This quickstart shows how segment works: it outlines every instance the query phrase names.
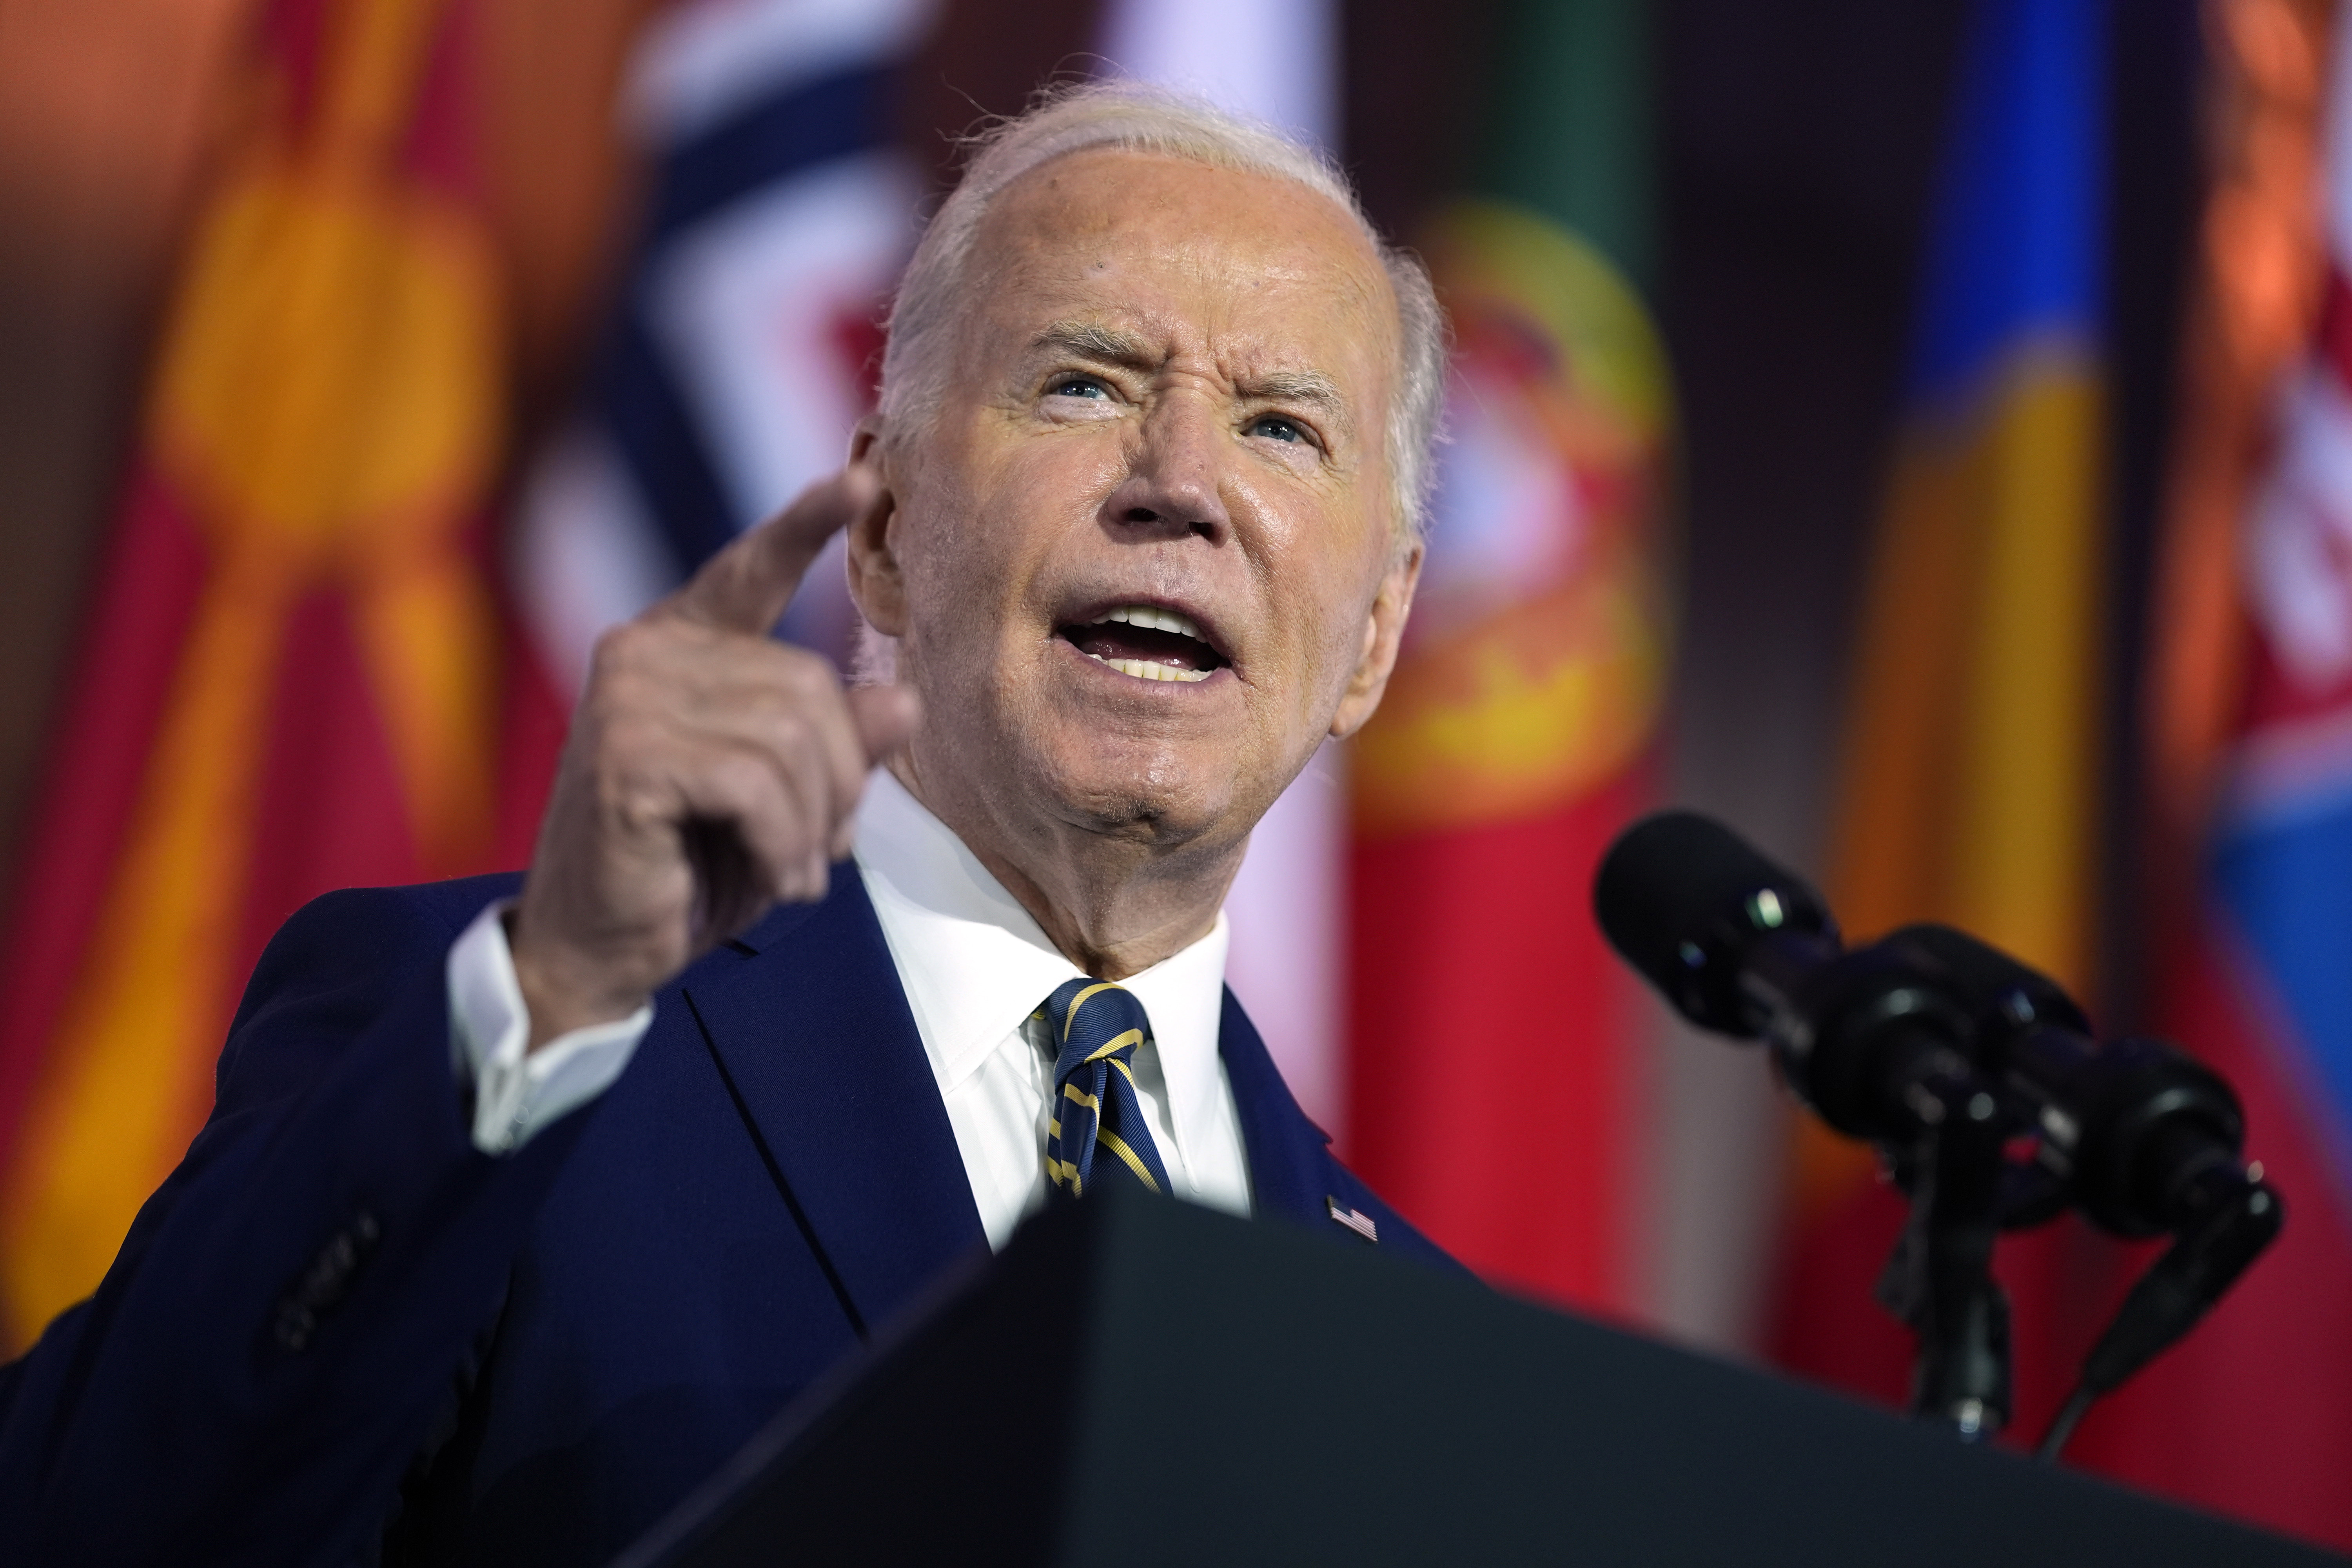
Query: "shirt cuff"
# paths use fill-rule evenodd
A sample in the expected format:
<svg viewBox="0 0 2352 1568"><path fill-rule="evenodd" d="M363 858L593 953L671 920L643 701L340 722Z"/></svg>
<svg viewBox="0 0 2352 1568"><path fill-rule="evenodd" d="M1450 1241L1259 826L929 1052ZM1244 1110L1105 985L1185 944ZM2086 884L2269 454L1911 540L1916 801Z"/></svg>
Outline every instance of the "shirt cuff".
<svg viewBox="0 0 2352 1568"><path fill-rule="evenodd" d="M485 909L452 946L446 964L455 1071L473 1090L472 1142L486 1154L511 1153L543 1128L603 1093L621 1075L653 1019L650 1001L628 1017L572 1031L529 1053L530 1020L514 967L503 920L513 900L500 900Z"/></svg>

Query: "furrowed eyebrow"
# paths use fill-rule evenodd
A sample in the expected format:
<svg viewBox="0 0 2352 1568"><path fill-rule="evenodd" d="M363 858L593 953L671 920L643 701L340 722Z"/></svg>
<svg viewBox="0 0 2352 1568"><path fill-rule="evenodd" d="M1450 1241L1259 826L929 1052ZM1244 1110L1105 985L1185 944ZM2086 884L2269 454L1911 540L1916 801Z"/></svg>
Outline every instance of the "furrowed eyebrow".
<svg viewBox="0 0 2352 1568"><path fill-rule="evenodd" d="M1159 359L1140 337L1084 321L1056 321L1041 331L1030 344L1033 351L1058 351L1105 363L1146 368Z"/></svg>
<svg viewBox="0 0 2352 1568"><path fill-rule="evenodd" d="M1269 373L1243 381L1235 389L1246 399L1312 407L1344 428L1349 424L1348 401L1331 379L1317 371Z"/></svg>
<svg viewBox="0 0 2352 1568"><path fill-rule="evenodd" d="M1327 434L1344 443L1353 439L1355 426L1349 404L1332 379L1318 371L1269 372L1240 379L1234 390L1244 402L1272 405L1276 408L1306 413L1324 425Z"/></svg>
<svg viewBox="0 0 2352 1568"><path fill-rule="evenodd" d="M1056 353L1139 370L1156 368L1164 356L1139 336L1081 320L1051 322L1031 341L1032 353ZM1353 429L1349 403L1333 379L1318 371L1269 372L1241 379L1234 390L1244 400L1287 405L1311 409L1345 433Z"/></svg>

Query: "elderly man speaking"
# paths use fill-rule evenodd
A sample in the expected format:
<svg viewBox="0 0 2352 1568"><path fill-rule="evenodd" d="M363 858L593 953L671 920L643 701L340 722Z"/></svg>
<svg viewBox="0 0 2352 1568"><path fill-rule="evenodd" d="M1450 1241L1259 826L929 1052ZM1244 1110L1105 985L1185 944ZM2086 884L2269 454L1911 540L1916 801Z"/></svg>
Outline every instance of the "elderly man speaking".
<svg viewBox="0 0 2352 1568"><path fill-rule="evenodd" d="M1312 153L1190 101L1128 88L1066 93L991 135L919 244L892 313L879 412L860 426L846 467L600 646L527 877L328 896L290 921L261 960L220 1059L215 1114L136 1223L105 1282L0 1379L0 1532L27 1562L593 1563L627 1542L956 1258L1005 1240L1024 1214L1118 1183L1333 1232L1333 1214L1370 1215L1381 1247L1439 1257L1330 1157L1222 981L1228 933L1219 910L1257 821L1327 736L1349 734L1379 702L1411 602L1444 335L1425 275L1372 234L1342 182ZM869 626L863 685L767 636L819 547L845 529L849 587Z"/></svg>

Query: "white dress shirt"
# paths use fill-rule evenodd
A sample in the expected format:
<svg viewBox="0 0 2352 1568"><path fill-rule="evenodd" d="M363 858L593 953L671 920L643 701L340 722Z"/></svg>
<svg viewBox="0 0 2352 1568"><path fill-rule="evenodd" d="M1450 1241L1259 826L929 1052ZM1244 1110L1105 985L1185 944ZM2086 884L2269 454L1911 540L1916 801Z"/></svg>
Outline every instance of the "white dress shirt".
<svg viewBox="0 0 2352 1568"><path fill-rule="evenodd" d="M958 837L886 772L872 775L857 815L854 852L944 1103L989 1243L1001 1248L1022 1217L1042 1205L1046 1190L1043 1162L1053 1064L1045 1029L1030 1019L1055 987L1080 974ZM653 1019L650 1004L629 1018L571 1033L528 1055L529 1025L498 905L485 910L452 947L447 968L457 1068L475 1088L473 1140L486 1153L507 1153L558 1118L602 1093L619 1076ZM1251 1194L1236 1108L1218 1049L1228 931L1222 913L1210 933L1123 984L1145 1007L1152 1035L1132 1061L1140 1100L1178 1196L1246 1215Z"/></svg>

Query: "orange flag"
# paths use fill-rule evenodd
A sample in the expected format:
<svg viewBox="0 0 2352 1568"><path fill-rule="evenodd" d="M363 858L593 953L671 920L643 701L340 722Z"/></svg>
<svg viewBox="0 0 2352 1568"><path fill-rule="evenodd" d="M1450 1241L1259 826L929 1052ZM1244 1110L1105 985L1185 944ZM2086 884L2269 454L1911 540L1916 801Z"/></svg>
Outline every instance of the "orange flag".
<svg viewBox="0 0 2352 1568"><path fill-rule="evenodd" d="M551 758L555 724L542 684L511 652L482 521L503 454L507 374L499 273L473 185L463 72L469 12L463 0L280 0L261 16L246 66L248 114L192 235L156 355L142 430L30 830L5 961L7 1006L0 1017L0 1333L19 1345L99 1281L139 1205L176 1162L211 1103L210 1072L243 980L272 930L303 900L333 887L447 876L516 862Z"/></svg>

